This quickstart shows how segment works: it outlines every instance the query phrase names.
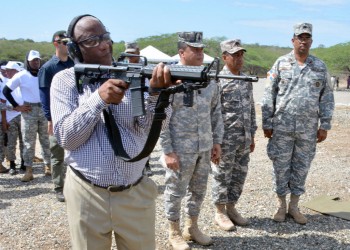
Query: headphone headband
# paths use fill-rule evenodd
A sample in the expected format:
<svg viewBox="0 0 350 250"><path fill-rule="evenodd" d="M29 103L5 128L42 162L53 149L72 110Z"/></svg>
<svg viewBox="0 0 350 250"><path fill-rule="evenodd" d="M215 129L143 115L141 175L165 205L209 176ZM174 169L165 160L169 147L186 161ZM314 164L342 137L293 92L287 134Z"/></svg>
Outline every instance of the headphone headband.
<svg viewBox="0 0 350 250"><path fill-rule="evenodd" d="M73 18L68 27L67 32L68 35L71 40L73 41L74 31L74 29L78 21L84 17L89 16L96 18L95 16L88 14L82 14L84 15L80 15Z"/></svg>

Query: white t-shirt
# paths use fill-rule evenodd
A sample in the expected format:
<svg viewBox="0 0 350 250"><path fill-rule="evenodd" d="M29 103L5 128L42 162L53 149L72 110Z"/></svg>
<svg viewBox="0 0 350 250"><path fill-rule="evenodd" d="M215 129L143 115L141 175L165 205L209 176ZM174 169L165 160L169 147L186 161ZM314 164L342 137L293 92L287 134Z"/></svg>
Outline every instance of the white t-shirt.
<svg viewBox="0 0 350 250"><path fill-rule="evenodd" d="M23 101L21 95L20 89L18 88L15 89L15 90L11 92L12 95L14 99L19 105L23 105ZM7 122L9 122L16 117L22 113L13 110L11 111L6 111L6 116ZM12 104L8 101L6 101L6 105L10 105Z"/></svg>
<svg viewBox="0 0 350 250"><path fill-rule="evenodd" d="M41 102L40 98L39 89L38 77L33 76L26 70L22 70L14 75L6 84L13 92L17 87L18 89L19 87L22 98L23 101L31 103L39 103Z"/></svg>
<svg viewBox="0 0 350 250"><path fill-rule="evenodd" d="M20 89L18 88L15 89L15 90L11 92L12 95L14 99L19 105L23 105L23 101L21 95ZM21 112L13 111L15 110L10 111L6 110L6 118L7 122L10 122L12 119L21 114ZM7 106L11 105L10 103L3 94L3 89L5 85L6 84L1 83L0 92L0 99L5 100L6 100L6 104ZM9 80L8 78L4 78L7 80L4 82L8 82ZM0 121L2 120L1 117L2 118L0 114Z"/></svg>

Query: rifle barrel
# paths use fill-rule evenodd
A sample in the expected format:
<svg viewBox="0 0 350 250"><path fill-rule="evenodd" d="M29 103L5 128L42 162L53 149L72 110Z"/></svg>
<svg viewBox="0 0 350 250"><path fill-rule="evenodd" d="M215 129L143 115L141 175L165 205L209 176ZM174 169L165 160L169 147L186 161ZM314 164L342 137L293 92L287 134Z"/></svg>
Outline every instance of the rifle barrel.
<svg viewBox="0 0 350 250"><path fill-rule="evenodd" d="M239 80L253 82L258 82L259 78L256 76L238 76L234 75L220 74L216 75L215 73L209 73L209 78L219 78L228 79Z"/></svg>

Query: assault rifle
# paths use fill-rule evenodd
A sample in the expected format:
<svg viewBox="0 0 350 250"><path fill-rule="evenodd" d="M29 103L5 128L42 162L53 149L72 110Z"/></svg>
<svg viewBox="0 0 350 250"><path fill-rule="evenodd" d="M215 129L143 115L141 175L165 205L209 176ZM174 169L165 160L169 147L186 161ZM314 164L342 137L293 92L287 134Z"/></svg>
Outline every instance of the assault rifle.
<svg viewBox="0 0 350 250"><path fill-rule="evenodd" d="M149 89L145 84L145 79L150 79L152 76L152 72L156 65L154 64L147 64L147 59L143 58L143 63L130 63L118 62L113 66L106 66L94 64L76 64L74 67L77 87L80 93L83 91L83 85L87 83L92 83L106 80L110 78L123 80L129 84L129 88L131 92L131 96L134 116L141 116L145 114L144 101L144 93ZM217 80L221 78L247 81L252 82L257 82L259 77L253 76L245 76L225 75L219 74L219 59L215 58L213 62L208 66L196 66L174 65L168 65L173 80L181 80L182 84L163 89L155 89L160 93L161 99L169 97L172 94L184 92L184 105L190 107L193 105L193 91L196 90L207 87L211 79ZM136 55L123 53L123 56L134 56Z"/></svg>
<svg viewBox="0 0 350 250"><path fill-rule="evenodd" d="M223 75L219 75L219 59L215 58L213 62L208 66L196 66L168 65L173 80L180 80L183 82L178 85L160 89L152 89L150 90L159 92L158 100L155 109L152 123L149 134L143 149L138 155L132 158L127 154L123 147L119 130L113 118L111 109L105 110L103 112L106 124L109 134L109 139L116 156L128 162L134 162L146 157L153 151L159 137L162 125L162 121L166 118L165 109L170 103L169 99L172 94L184 92L184 105L191 107L193 104L193 91L207 87L211 79L217 80L220 78L240 80L254 82L258 81L258 77L252 76L245 76ZM151 79L153 70L156 65L148 64L145 57L142 63L132 63L118 62L111 66L107 66L92 64L76 64L74 67L77 87L79 92L83 93L84 84L94 84L97 82L102 82L112 78L124 80L129 86L131 93L131 99L133 116L141 116L145 114L144 99L144 93L149 89L146 85L146 79ZM134 56L136 55L123 53L124 56Z"/></svg>

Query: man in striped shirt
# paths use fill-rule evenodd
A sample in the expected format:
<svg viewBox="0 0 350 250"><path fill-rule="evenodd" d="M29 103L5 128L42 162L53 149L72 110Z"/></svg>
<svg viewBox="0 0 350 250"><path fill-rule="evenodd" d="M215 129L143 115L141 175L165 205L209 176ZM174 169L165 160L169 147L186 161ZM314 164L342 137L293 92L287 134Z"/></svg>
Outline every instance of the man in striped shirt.
<svg viewBox="0 0 350 250"><path fill-rule="evenodd" d="M58 142L65 150L65 161L69 165L64 188L64 195L66 199L68 219L73 249L111 249L113 230L118 249L155 249L155 199L157 195L157 185L146 176L142 177L142 171L148 158L133 162L125 162L115 155L109 140L109 135L103 115L103 110L110 110L119 129L123 145L127 153L132 157L138 154L142 149L146 141L148 129L153 117L157 96L145 94L146 100L146 115L139 117L132 117L131 96L127 83L118 79L109 79L102 84L101 81L90 82L83 85L82 93L78 91L75 80L74 67L60 72L55 75L51 87L51 110L54 132ZM105 27L99 19L90 15L82 15L73 19L68 28L67 33L71 40L68 44L68 50L75 61L86 64L112 65L112 41ZM168 70L161 64L154 69L150 84L151 88L163 88L171 85L171 78ZM171 114L171 109L167 107L167 117ZM163 125L168 124L168 118Z"/></svg>

